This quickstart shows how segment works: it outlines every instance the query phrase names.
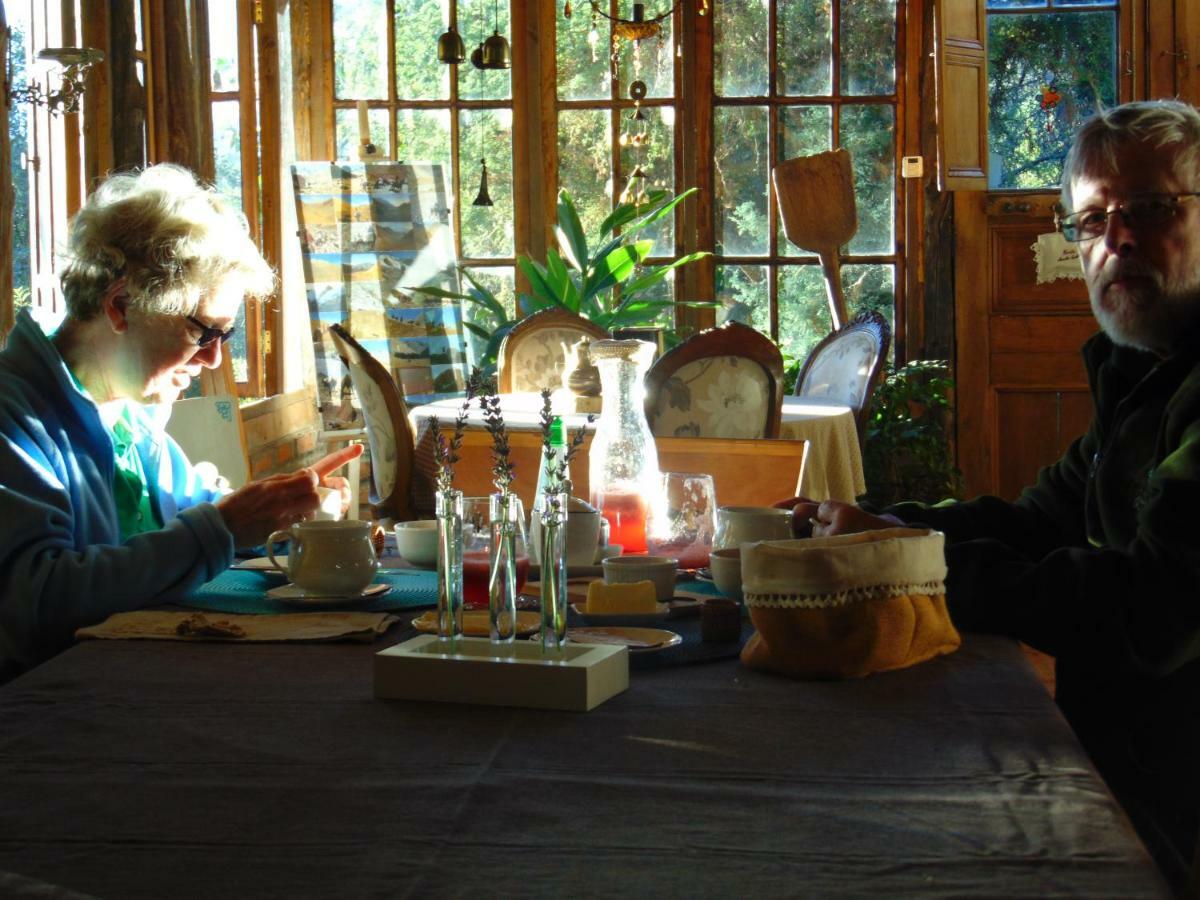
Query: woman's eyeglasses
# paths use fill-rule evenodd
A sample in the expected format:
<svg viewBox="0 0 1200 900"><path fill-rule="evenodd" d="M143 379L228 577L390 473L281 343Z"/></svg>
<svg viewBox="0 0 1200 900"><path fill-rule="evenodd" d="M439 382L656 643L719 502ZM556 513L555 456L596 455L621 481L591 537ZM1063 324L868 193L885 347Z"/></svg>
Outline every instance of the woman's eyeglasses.
<svg viewBox="0 0 1200 900"><path fill-rule="evenodd" d="M1057 227L1067 241L1078 242L1089 240L1102 236L1106 230L1109 217L1118 213L1128 227L1135 228L1151 227L1163 224L1175 216L1182 201L1189 198L1200 196L1200 192L1182 192L1173 194L1139 194L1109 210L1094 208L1056 216Z"/></svg>
<svg viewBox="0 0 1200 900"><path fill-rule="evenodd" d="M219 340L223 345L235 332L237 327L231 327L227 330L216 328L205 324L191 315L187 315L186 319L202 332L197 341L198 347L208 347L214 342Z"/></svg>

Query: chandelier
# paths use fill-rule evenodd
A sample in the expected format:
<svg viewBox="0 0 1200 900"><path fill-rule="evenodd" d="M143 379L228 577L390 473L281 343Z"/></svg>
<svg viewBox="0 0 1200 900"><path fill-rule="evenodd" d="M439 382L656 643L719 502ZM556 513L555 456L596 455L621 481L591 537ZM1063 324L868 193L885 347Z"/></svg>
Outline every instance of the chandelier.
<svg viewBox="0 0 1200 900"><path fill-rule="evenodd" d="M628 18L611 14L601 7L600 0L588 0L592 13L592 28L587 39L594 53L599 40L598 22L601 17L611 22L611 59L614 64L618 63L622 41L632 43L634 50L635 75L640 71L640 46L642 41L657 38L662 42L662 22L671 16L682 4L684 0L675 0L667 9L647 17L644 3L638 2L632 3L632 16ZM563 17L570 19L573 13L572 0L564 0ZM699 16L707 15L708 0L696 0Z"/></svg>
<svg viewBox="0 0 1200 900"><path fill-rule="evenodd" d="M52 114L77 113L85 87L86 77L91 68L105 58L103 52L90 48L63 47L44 49L38 53L38 60L61 67L63 71L59 88L46 91L33 81L20 88L13 84L11 57L8 61L5 83L5 94L9 102L25 102L46 107Z"/></svg>

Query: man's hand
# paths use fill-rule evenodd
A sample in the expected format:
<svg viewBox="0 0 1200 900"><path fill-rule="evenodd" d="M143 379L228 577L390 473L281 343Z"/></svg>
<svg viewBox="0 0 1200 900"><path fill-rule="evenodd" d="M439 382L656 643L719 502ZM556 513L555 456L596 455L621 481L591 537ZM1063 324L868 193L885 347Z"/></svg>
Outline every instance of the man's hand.
<svg viewBox="0 0 1200 900"><path fill-rule="evenodd" d="M233 537L236 548L249 547L264 543L272 532L312 516L319 506L320 499L316 490L334 470L362 454L363 446L355 444L329 454L310 466L289 474L278 474L250 483L219 500L216 505Z"/></svg>
<svg viewBox="0 0 1200 900"><path fill-rule="evenodd" d="M853 504L832 500L828 500L818 503L805 497L795 497L773 504L776 508L793 509L792 530L795 537L820 537L897 527L906 524L894 516L888 515L878 516L870 514Z"/></svg>

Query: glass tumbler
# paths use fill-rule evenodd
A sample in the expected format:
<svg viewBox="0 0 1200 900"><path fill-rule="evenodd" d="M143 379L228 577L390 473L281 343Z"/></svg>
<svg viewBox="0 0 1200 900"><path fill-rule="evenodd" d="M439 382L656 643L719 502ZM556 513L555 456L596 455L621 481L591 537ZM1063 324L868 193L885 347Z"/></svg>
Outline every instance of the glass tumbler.
<svg viewBox="0 0 1200 900"><path fill-rule="evenodd" d="M708 565L715 531L717 506L714 483L711 474L666 472L662 476L661 490L653 505L650 527L649 552L653 555L677 558L679 568L698 569Z"/></svg>

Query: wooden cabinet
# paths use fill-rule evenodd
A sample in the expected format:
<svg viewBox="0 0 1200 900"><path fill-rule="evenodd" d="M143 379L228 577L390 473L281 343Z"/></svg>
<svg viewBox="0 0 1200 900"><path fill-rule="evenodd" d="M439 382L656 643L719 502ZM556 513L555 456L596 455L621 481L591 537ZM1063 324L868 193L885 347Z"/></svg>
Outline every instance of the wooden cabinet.
<svg viewBox="0 0 1200 900"><path fill-rule="evenodd" d="M968 496L986 492L1012 500L1087 427L1092 409L1079 347L1097 330L1082 279L1062 279L1038 285L1033 247L1039 234L1053 230L1052 207L1056 197L1050 194L989 194L959 191L955 196L956 266L956 361L958 424L958 460L965 477Z"/></svg>

